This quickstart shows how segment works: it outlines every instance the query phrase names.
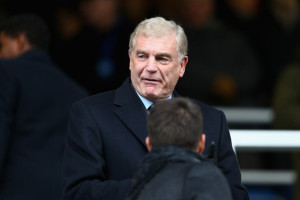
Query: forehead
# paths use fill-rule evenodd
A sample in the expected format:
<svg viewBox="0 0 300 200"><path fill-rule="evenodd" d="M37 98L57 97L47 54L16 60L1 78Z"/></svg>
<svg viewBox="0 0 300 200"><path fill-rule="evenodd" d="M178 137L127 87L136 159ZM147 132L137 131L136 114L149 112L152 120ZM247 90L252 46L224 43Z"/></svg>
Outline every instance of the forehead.
<svg viewBox="0 0 300 200"><path fill-rule="evenodd" d="M139 34L136 39L135 50L135 51L142 50L140 51L153 52L158 52L173 53L177 53L176 48L177 50L177 44L175 36L175 34L169 34L157 37L151 36L144 36L146 35Z"/></svg>

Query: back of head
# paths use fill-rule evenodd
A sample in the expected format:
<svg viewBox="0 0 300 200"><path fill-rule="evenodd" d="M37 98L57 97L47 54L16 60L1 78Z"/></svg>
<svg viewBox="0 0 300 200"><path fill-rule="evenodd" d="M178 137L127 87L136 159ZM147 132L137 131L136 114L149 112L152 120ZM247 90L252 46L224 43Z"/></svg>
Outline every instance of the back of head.
<svg viewBox="0 0 300 200"><path fill-rule="evenodd" d="M19 34L25 34L27 40L33 48L36 48L42 50L47 51L48 49L50 34L47 25L44 20L40 17L36 15L32 14L22 14L13 17L5 21L0 27L0 32L12 38L16 38Z"/></svg>
<svg viewBox="0 0 300 200"><path fill-rule="evenodd" d="M138 35L143 35L147 37L158 37L165 36L170 34L174 34L176 39L177 45L177 49L178 57L179 61L181 61L183 57L187 55L188 42L184 31L181 26L177 25L174 21L169 21L161 17L155 17L153 18L147 19L138 24L134 31L131 35L130 38L129 46L131 53L133 50L135 45L136 39Z"/></svg>
<svg viewBox="0 0 300 200"><path fill-rule="evenodd" d="M153 108L148 116L148 132L151 143L153 147L158 146L166 145L170 145L189 148L190 149L195 149L197 146L202 133L202 114L199 106L187 98L178 97L170 100L165 100L157 102Z"/></svg>

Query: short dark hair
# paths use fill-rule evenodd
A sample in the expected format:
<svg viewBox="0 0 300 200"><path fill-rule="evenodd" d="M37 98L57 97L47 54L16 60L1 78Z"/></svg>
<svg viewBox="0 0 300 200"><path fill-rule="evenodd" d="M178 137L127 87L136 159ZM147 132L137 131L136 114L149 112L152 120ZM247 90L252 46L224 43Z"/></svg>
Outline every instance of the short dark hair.
<svg viewBox="0 0 300 200"><path fill-rule="evenodd" d="M3 23L1 24L0 28L0 32L4 32L7 36L14 38L16 38L20 33L24 33L29 43L36 48L46 51L48 50L50 35L48 27L44 20L40 17L34 14L21 14L12 17L7 20Z"/></svg>
<svg viewBox="0 0 300 200"><path fill-rule="evenodd" d="M156 103L151 110L148 116L148 132L151 143L153 147L157 146L166 145L172 145L181 147L185 147L191 149L195 149L197 146L202 133L202 113L200 107L190 99L181 97L177 97L169 100L163 100Z"/></svg>

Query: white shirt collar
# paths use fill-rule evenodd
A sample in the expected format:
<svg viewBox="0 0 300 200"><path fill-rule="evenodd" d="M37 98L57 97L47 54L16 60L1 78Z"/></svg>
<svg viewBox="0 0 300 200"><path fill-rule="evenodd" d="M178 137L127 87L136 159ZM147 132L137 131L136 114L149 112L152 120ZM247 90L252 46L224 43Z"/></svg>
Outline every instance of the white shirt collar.
<svg viewBox="0 0 300 200"><path fill-rule="evenodd" d="M154 103L150 101L142 96L136 91L137 94L143 103L146 109L146 110ZM171 95L166 99L171 99L172 97L172 93Z"/></svg>

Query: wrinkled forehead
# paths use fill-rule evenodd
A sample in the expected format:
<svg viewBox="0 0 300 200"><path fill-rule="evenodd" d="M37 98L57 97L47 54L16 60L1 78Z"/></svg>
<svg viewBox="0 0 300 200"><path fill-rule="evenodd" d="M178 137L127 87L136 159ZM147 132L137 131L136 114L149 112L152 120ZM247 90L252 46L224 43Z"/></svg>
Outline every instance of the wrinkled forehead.
<svg viewBox="0 0 300 200"><path fill-rule="evenodd" d="M140 34L148 36L157 37L159 37L167 35L174 34L175 36L176 30L174 27L168 26L148 26L143 29L141 29L137 32L138 36Z"/></svg>
<svg viewBox="0 0 300 200"><path fill-rule="evenodd" d="M164 43L168 43L172 44L172 43L177 45L176 35L174 33L158 34L153 34L145 33L147 34L141 33L139 33L136 38L135 42L136 44L138 40L141 41L160 41Z"/></svg>
<svg viewBox="0 0 300 200"><path fill-rule="evenodd" d="M173 34L158 36L152 36L140 34L140 35L137 36L135 45L134 50L146 50L146 49L155 51L164 52L170 52L176 53L177 51L177 43L175 37L175 35Z"/></svg>
<svg viewBox="0 0 300 200"><path fill-rule="evenodd" d="M147 39L151 40L149 39L165 40L171 42L176 42L176 36L175 34L171 32L172 33L159 34L143 33L139 33L136 38L136 40L139 38Z"/></svg>

